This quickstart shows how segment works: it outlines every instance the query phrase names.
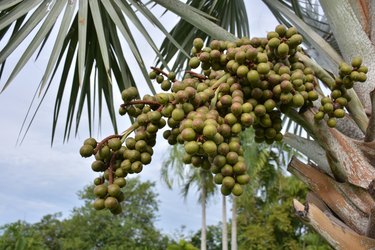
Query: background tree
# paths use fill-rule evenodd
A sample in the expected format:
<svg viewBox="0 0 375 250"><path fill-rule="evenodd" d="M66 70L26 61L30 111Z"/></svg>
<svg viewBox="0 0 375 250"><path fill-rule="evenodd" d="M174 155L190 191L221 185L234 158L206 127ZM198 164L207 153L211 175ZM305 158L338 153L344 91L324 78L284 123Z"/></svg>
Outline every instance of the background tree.
<svg viewBox="0 0 375 250"><path fill-rule="evenodd" d="M120 249L166 249L170 241L168 237L162 234L154 225L157 215L158 206L157 195L153 189L155 184L148 181L142 182L137 178L129 179L124 191L126 198L124 212L118 216L114 216L107 211L96 211L92 206L93 189L91 185L79 192L80 198L84 200L85 204L81 207L75 208L69 218L62 220L58 219L62 214L48 215L44 216L41 221L33 224L20 221L2 226L0 230L4 231L0 237L0 249L15 249L16 245L23 241L24 248L21 249Z"/></svg>

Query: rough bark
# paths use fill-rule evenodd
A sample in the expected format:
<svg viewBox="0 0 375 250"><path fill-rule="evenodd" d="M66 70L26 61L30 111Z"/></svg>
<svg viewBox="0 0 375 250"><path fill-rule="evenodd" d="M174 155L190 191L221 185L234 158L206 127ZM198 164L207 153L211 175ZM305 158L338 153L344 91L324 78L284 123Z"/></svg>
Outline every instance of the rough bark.
<svg viewBox="0 0 375 250"><path fill-rule="evenodd" d="M323 122L316 123L313 117L314 115L313 110L308 110L302 114L306 122L310 124L315 124L315 126L311 125L310 127L314 135L316 140L322 147L326 151L327 157L331 170L337 181L342 182L346 181L352 184L366 189L371 181L375 178L375 169L368 161L361 150L357 146L356 141L342 134L334 128L330 128Z"/></svg>
<svg viewBox="0 0 375 250"><path fill-rule="evenodd" d="M332 220L318 208L313 204L308 204L308 206L305 206L296 200L294 200L293 205L296 212L297 216L299 216L303 222L311 226L321 235L327 240L330 245L336 249L343 249L347 250L351 249L362 250L375 249L375 240L358 234L351 230L338 224L333 220Z"/></svg>
<svg viewBox="0 0 375 250"><path fill-rule="evenodd" d="M369 0L349 0L349 4L350 4L356 17L360 23L363 29L369 37L370 34L370 20L369 15L370 17L369 6Z"/></svg>
<svg viewBox="0 0 375 250"><path fill-rule="evenodd" d="M293 158L287 169L308 185L311 190L321 199L322 199L329 208L347 225L359 234L365 234L367 229L369 216L371 207L375 206L375 202L367 192L366 190L354 186L347 183L339 183L330 177L317 170L311 166L303 163L296 158Z"/></svg>
<svg viewBox="0 0 375 250"><path fill-rule="evenodd" d="M366 131L365 140L366 142L370 142L375 140L375 90L373 90L370 94L372 106L372 113L370 117L368 126Z"/></svg>
<svg viewBox="0 0 375 250"><path fill-rule="evenodd" d="M374 42L375 36L375 15L370 15L369 18L369 30L370 28L369 36L373 44L375 44ZM375 1L369 1L368 4L368 8L370 13L374 13L375 11Z"/></svg>
<svg viewBox="0 0 375 250"><path fill-rule="evenodd" d="M350 138L359 140L363 139L365 135L364 134L358 127L353 120L350 115L347 114L343 119L338 119L337 122L336 129L337 129L342 133Z"/></svg>
<svg viewBox="0 0 375 250"><path fill-rule="evenodd" d="M222 250L228 250L228 232L227 225L226 204L226 196L222 195Z"/></svg>

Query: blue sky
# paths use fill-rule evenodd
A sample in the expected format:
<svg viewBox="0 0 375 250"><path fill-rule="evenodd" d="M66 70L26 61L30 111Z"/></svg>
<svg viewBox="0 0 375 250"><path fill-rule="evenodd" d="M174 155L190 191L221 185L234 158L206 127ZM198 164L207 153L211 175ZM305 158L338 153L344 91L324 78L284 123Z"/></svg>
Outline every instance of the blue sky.
<svg viewBox="0 0 375 250"><path fill-rule="evenodd" d="M24 69L5 92L0 95L0 167L1 171L0 192L0 225L18 220L25 220L29 222L36 222L44 215L53 213L62 212L64 217L68 216L73 208L83 205L75 194L95 178L96 174L92 172L90 167L91 159L82 159L78 152L83 141L88 135L85 119L81 122L79 134L76 138L72 137L67 143L62 144L63 128L63 120L66 114L63 109L56 139L52 148L50 145L53 109L57 83L57 80L46 98L23 144L19 146L16 145L17 136L33 94L42 76L47 60L46 53L37 61L28 63ZM155 181L160 202L157 226L167 233L172 233L182 225L186 226L187 230L198 230L201 224L200 213L201 209L197 201L198 193L193 189L185 202L181 197L177 188L171 191L160 181L160 168L169 146L159 135L152 163L144 168L141 174L141 179ZM265 36L266 32L275 29L276 21L260 0L254 0L247 6L250 22L251 36ZM217 196L208 206L207 213L207 224L217 224L221 218L221 197ZM95 137L102 138L112 133L108 117L104 116L100 133L95 134ZM151 50L145 47L143 54L147 65L152 67L155 57ZM176 19L173 15L168 15L161 19L170 28ZM125 130L129 123L127 118L121 118L119 124L121 129ZM10 57L8 68L15 63L16 57ZM162 40L162 35L156 34L158 45ZM136 81L142 82L141 74L137 74ZM119 92L115 102L119 104L120 97ZM136 37L140 43L145 41L140 37ZM5 81L4 77L0 83L1 89ZM227 214L230 215L229 205ZM67 99L63 105L67 106ZM150 24L148 28L153 29ZM10 72L5 72L6 76Z"/></svg>

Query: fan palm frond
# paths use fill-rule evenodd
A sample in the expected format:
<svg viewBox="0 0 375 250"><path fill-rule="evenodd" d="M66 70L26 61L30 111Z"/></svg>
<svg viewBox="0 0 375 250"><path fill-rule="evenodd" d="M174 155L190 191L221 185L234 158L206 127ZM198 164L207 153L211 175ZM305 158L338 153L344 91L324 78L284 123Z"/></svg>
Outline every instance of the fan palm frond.
<svg viewBox="0 0 375 250"><path fill-rule="evenodd" d="M99 126L104 104L108 110L115 133L117 133L116 113L113 104L113 93L115 84L120 91L131 86L137 86L134 79L134 70L141 72L150 91L154 93L154 89L148 77L148 70L140 52L140 44L135 41L134 32L143 36L150 47L156 54L164 67L168 67L150 34L141 21L142 16L146 17L156 28L166 35L167 39L171 39L171 43L181 51L184 49L169 34L160 22L154 22L158 19L139 1L79 0L60 1L46 0L20 0L18 1L0 1L0 36L3 46L0 50L0 79L5 81L1 91L7 89L34 54L37 60L42 51L50 49L46 45L50 40L54 40L53 44L44 73L37 88L37 93L42 96L36 108L31 104L23 125L20 134L24 138L42 102L54 79L60 78L53 116L52 142L56 132L57 123L60 118L63 98L69 98L65 124L64 140L68 139L76 122L75 133L77 133L82 114L86 105L88 117L90 134L92 133L95 111L98 111ZM8 69L5 62L19 48L26 46L15 65L7 77L3 75L4 69ZM126 44L133 55L124 54ZM25 38L35 33L30 42L24 42ZM129 64L130 59L135 59L136 65ZM35 96L32 102L36 102Z"/></svg>

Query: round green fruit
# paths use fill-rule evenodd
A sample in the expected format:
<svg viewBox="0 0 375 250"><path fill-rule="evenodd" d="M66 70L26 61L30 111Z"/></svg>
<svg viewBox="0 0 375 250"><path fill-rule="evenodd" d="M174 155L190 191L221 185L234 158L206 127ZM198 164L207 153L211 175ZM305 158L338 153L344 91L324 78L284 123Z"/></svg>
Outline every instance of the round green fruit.
<svg viewBox="0 0 375 250"><path fill-rule="evenodd" d="M357 56L353 58L351 63L354 68L359 68L361 66L362 62L362 58Z"/></svg>
<svg viewBox="0 0 375 250"><path fill-rule="evenodd" d="M109 147L112 151L116 151L120 149L122 145L121 140L118 138L112 138L108 141L108 145Z"/></svg>
<svg viewBox="0 0 375 250"><path fill-rule="evenodd" d="M221 191L222 195L228 196L229 195L230 195L232 190L223 185L221 187Z"/></svg>
<svg viewBox="0 0 375 250"><path fill-rule="evenodd" d="M335 109L334 112L334 117L338 118L342 118L345 117L345 111L342 109Z"/></svg>
<svg viewBox="0 0 375 250"><path fill-rule="evenodd" d="M222 181L222 185L226 187L228 189L232 189L234 187L235 183L235 181L233 177L229 176L225 176Z"/></svg>
<svg viewBox="0 0 375 250"><path fill-rule="evenodd" d="M97 161L94 161L91 165L92 170L96 172L101 172L105 170L106 168L106 166L104 162L99 160L95 160Z"/></svg>
<svg viewBox="0 0 375 250"><path fill-rule="evenodd" d="M223 177L221 173L217 173L216 175L215 173L214 180L215 184L219 184L218 185L222 184L223 180Z"/></svg>
<svg viewBox="0 0 375 250"><path fill-rule="evenodd" d="M198 67L199 67L200 63L200 61L198 57L192 57L189 62L189 66L194 69Z"/></svg>
<svg viewBox="0 0 375 250"><path fill-rule="evenodd" d="M261 74L265 75L269 73L270 69L269 64L267 63L259 63L257 66L257 70L259 74Z"/></svg>
<svg viewBox="0 0 375 250"><path fill-rule="evenodd" d="M93 152L94 152L94 148L90 145L86 144L87 145L83 145L80 149L80 154L81 156L86 158L92 156Z"/></svg>
<svg viewBox="0 0 375 250"><path fill-rule="evenodd" d="M114 197L107 197L104 202L105 208L111 209L115 209L119 204L118 200Z"/></svg>
<svg viewBox="0 0 375 250"><path fill-rule="evenodd" d="M329 118L327 121L327 125L332 128L336 126L337 120L336 122L336 118L332 117L333 118Z"/></svg>
<svg viewBox="0 0 375 250"><path fill-rule="evenodd" d="M95 196L99 197L100 198L104 198L107 194L107 190L108 192L107 186L103 184L95 186L94 191Z"/></svg>
<svg viewBox="0 0 375 250"><path fill-rule="evenodd" d="M240 175L236 177L237 184L238 183L242 185L248 184L250 181L250 176L247 174L242 174L244 175Z"/></svg>
<svg viewBox="0 0 375 250"><path fill-rule="evenodd" d="M125 187L126 185L126 179L124 178L117 178L114 180L114 184L118 185L120 188Z"/></svg>
<svg viewBox="0 0 375 250"><path fill-rule="evenodd" d="M84 145L91 145L94 149L97 145L97 141L93 138L88 138L84 141Z"/></svg>
<svg viewBox="0 0 375 250"><path fill-rule="evenodd" d="M116 197L121 191L120 187L118 186L120 185L114 184L110 184L109 186L108 184L107 191L108 189L108 194L113 197Z"/></svg>
<svg viewBox="0 0 375 250"><path fill-rule="evenodd" d="M98 198L96 199L95 200L93 204L94 209L97 210L101 210L105 208L105 200L103 199Z"/></svg>
<svg viewBox="0 0 375 250"><path fill-rule="evenodd" d="M279 56L279 57L284 58L288 55L289 51L289 46L285 43L281 43L277 48L277 52Z"/></svg>
<svg viewBox="0 0 375 250"><path fill-rule="evenodd" d="M217 146L214 142L209 140L209 141L204 142L202 146L204 151L206 154L212 156L210 155L215 155L217 152Z"/></svg>
<svg viewBox="0 0 375 250"><path fill-rule="evenodd" d="M236 196L240 196L243 192L243 189L241 185L237 183L236 182L232 189L232 194Z"/></svg>
<svg viewBox="0 0 375 250"><path fill-rule="evenodd" d="M193 41L193 45L197 52L201 51L201 50L203 47L204 43L202 39L200 38L195 38Z"/></svg>
<svg viewBox="0 0 375 250"><path fill-rule="evenodd" d="M184 145L184 146L186 153L191 154L189 155L193 155L197 153L198 153L199 149L199 145L198 142L194 141L190 141L188 142Z"/></svg>

